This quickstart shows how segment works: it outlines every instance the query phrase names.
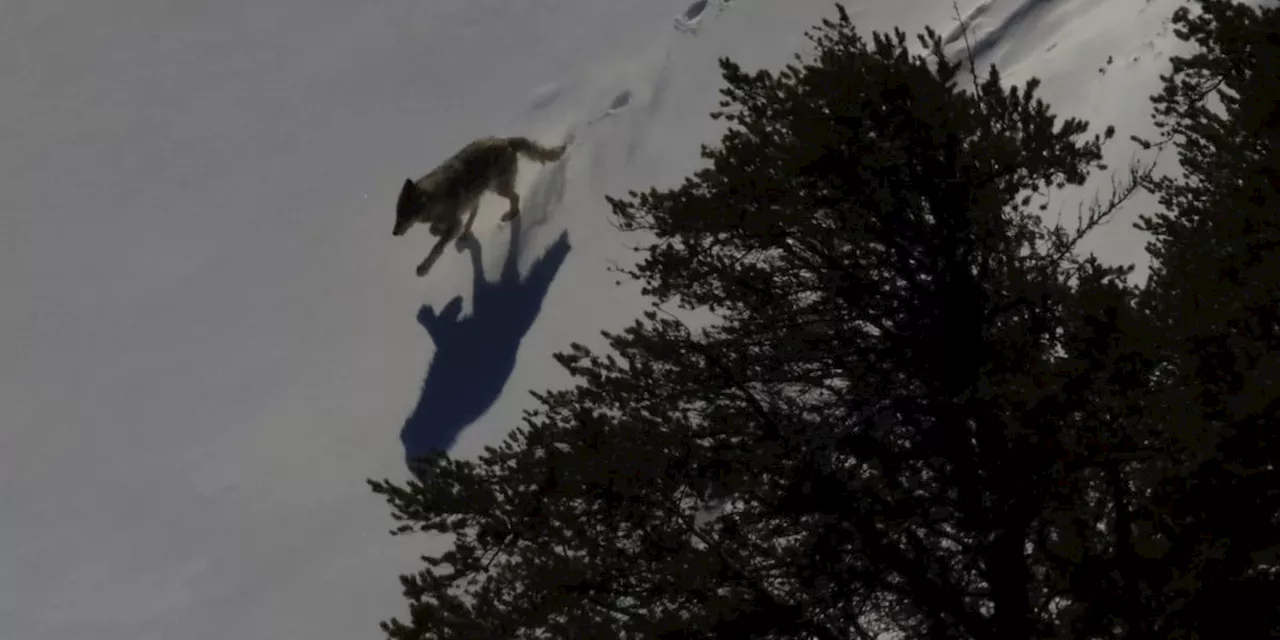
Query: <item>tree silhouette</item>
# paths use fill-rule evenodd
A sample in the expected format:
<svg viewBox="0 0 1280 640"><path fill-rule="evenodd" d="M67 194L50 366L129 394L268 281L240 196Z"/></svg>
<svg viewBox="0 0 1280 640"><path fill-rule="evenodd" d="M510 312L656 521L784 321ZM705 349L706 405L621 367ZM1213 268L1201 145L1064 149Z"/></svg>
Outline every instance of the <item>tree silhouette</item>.
<svg viewBox="0 0 1280 640"><path fill-rule="evenodd" d="M1126 573L1132 583L1143 578L1154 636L1166 637L1275 637L1280 634L1280 477L1275 464L1280 457L1280 219L1280 10L1224 0L1199 0L1196 15L1183 6L1172 17L1178 36L1197 45L1193 54L1174 58L1162 92L1154 97L1157 126L1178 149L1181 176L1148 181L1165 210L1142 217L1141 227L1154 235L1148 249L1155 261L1141 304L1162 340L1160 392L1150 409L1164 427L1150 438L1159 446L1160 458L1146 469L1132 516L1135 538L1146 542L1145 552Z"/></svg>

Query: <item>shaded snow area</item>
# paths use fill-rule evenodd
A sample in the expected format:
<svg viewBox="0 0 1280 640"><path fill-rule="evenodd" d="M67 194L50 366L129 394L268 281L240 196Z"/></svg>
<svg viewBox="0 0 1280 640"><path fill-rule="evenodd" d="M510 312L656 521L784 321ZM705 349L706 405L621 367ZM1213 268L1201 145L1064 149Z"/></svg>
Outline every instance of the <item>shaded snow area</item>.
<svg viewBox="0 0 1280 640"><path fill-rule="evenodd" d="M621 328L647 306L633 283L617 286L608 266L633 255L608 219L604 195L675 184L701 165L698 145L716 140L720 55L752 68L781 66L806 47L804 30L835 12L829 0L450 0L194 2L11 0L0 17L0 285L5 297L0 319L0 637L27 640L379 638L378 621L404 609L396 575L415 566L429 540L391 538L389 511L363 479L406 476L405 453L445 446L466 457L501 439L533 403L527 391L564 385L568 378L549 357L573 340L599 345L598 330ZM959 4L980 69L995 61L1010 82L1038 75L1057 113L1119 128L1110 152L1116 170L1134 153L1128 134L1151 134L1149 101L1174 45L1167 21L1176 0L993 0ZM572 133L573 145L558 164L522 163L518 183L525 211L514 225L497 222L505 202L486 195L475 226L477 241L446 252L424 279L413 272L434 241L421 226L393 239L394 200L404 178L418 178L475 136L517 134L556 144ZM937 0L862 0L846 5L862 31L935 27L954 53L964 48L953 7ZM1085 246L1110 261L1146 263L1132 208Z"/></svg>

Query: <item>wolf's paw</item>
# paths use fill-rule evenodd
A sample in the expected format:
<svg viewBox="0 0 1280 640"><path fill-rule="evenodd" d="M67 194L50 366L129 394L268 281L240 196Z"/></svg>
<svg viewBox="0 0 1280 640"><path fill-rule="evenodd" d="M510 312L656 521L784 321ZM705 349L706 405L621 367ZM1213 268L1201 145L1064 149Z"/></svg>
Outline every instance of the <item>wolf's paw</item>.
<svg viewBox="0 0 1280 640"><path fill-rule="evenodd" d="M500 220L504 222L508 222L512 220L517 217L520 213L520 209L510 209L505 213L501 216Z"/></svg>
<svg viewBox="0 0 1280 640"><path fill-rule="evenodd" d="M467 244L475 240L475 236L473 232L467 231L456 239L455 243L455 247L458 252L462 252L466 248Z"/></svg>
<svg viewBox="0 0 1280 640"><path fill-rule="evenodd" d="M430 267L429 262L425 261L416 266L415 272L418 277L422 277L426 275Z"/></svg>

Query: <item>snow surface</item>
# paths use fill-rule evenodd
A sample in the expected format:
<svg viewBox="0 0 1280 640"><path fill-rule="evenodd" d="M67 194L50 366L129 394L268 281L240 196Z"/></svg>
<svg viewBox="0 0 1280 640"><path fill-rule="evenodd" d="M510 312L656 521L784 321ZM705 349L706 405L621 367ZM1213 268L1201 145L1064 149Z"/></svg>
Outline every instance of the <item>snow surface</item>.
<svg viewBox="0 0 1280 640"><path fill-rule="evenodd" d="M406 477L401 437L414 447L455 442L454 453L471 456L502 437L531 403L527 390L561 386L567 379L549 356L575 339L598 345L598 330L623 326L648 304L604 268L628 255L625 239L609 225L603 195L674 184L700 165L698 145L717 139L718 57L728 55L747 67L778 67L807 45L803 30L834 13L830 0L449 0L355 3L344 0L232 0L220 2L13 0L0 17L0 283L0 518L0 637L28 640L184 638L378 638L377 621L404 612L396 575L415 568L430 539L391 538L389 510L363 478ZM1010 82L1038 75L1058 113L1119 127L1111 152L1117 169L1134 153L1127 134L1150 134L1148 100L1175 44L1166 23L1178 0L969 0L959 3L982 67L996 61ZM561 164L521 166L525 211L517 227L496 224L502 201L489 196L475 226L480 243L462 254L450 248L425 279L412 273L433 240L421 229L392 238L394 199L404 178L418 176L479 135L524 135L556 143L572 130L577 139ZM849 12L862 29L952 32L956 10L939 0L849 0ZM1132 209L1086 246L1108 260L1146 264Z"/></svg>

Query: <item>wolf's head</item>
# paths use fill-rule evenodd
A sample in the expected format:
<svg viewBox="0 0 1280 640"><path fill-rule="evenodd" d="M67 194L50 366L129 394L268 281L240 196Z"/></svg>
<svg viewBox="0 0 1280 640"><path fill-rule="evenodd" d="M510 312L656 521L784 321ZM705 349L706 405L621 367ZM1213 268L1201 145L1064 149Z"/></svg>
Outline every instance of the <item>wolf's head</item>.
<svg viewBox="0 0 1280 640"><path fill-rule="evenodd" d="M406 178L398 198L396 208L396 218L392 236L403 236L410 227L420 219L421 212L426 203L425 195L412 180Z"/></svg>

